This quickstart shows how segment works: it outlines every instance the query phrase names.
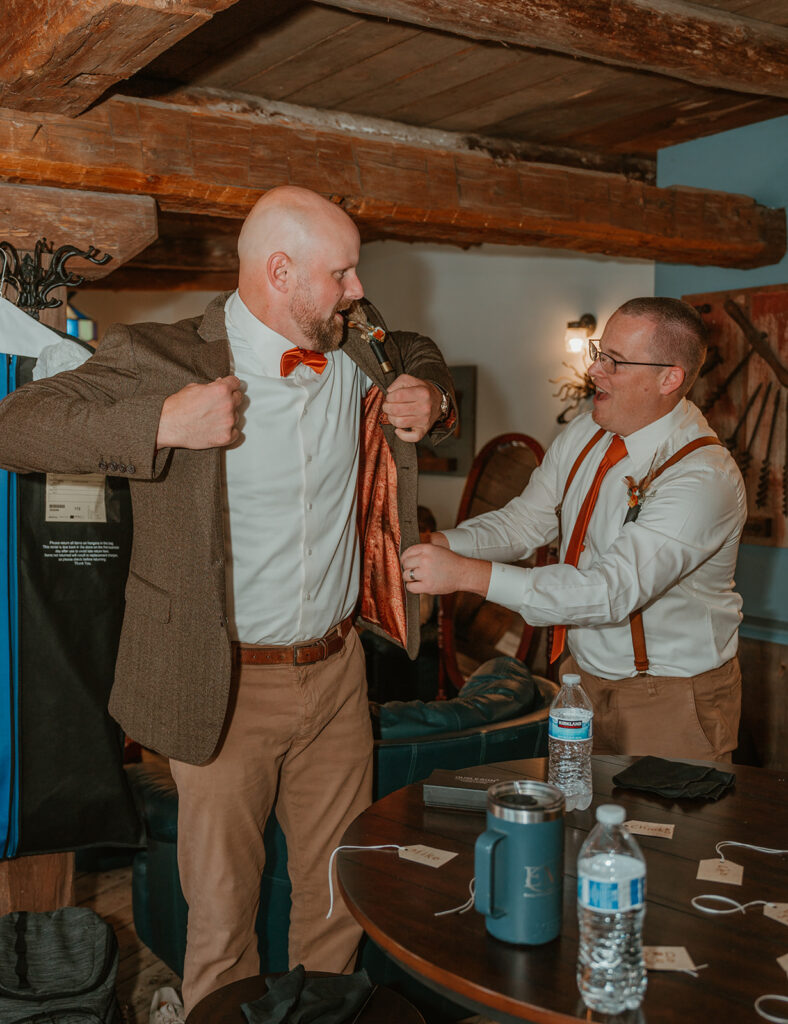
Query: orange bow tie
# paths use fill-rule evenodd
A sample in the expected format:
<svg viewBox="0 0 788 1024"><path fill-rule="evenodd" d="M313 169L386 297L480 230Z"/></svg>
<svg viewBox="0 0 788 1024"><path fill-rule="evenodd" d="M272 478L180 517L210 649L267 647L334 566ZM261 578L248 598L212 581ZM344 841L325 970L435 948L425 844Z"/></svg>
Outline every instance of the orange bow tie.
<svg viewBox="0 0 788 1024"><path fill-rule="evenodd" d="M285 378L301 363L312 368L317 374L322 374L327 364L327 358L325 354L302 348L295 347L284 352L281 357L280 366L280 375Z"/></svg>

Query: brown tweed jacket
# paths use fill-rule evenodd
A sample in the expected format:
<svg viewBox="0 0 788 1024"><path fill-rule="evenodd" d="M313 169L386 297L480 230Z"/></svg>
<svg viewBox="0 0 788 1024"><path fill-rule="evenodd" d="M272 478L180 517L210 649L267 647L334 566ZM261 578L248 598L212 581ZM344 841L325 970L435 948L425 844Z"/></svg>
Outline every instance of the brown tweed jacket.
<svg viewBox="0 0 788 1024"><path fill-rule="evenodd" d="M230 373L229 347L224 320L225 295L217 296L202 316L169 325L150 323L110 328L95 355L78 369L21 387L0 403L0 466L15 471L99 472L129 478L133 504L134 535L123 625L109 709L130 737L168 756L196 764L210 760L219 740L228 705L231 665L226 613L220 450L163 449L157 452L155 442L163 399L191 382L209 382ZM399 440L386 424L384 450L395 470L386 474L397 483L396 511L402 548L418 541L416 514L416 453L413 445ZM387 351L395 370L440 384L454 397L446 365L432 341L417 335L392 333L387 338ZM368 345L353 331L343 349L380 388L384 385L383 374ZM412 657L418 648L418 597L406 594L399 578L397 599L406 599L407 648ZM375 501L368 528L391 533L390 520L374 523ZM370 574L392 588L392 573ZM379 546L361 539L366 554ZM448 432L444 427L430 435L439 440Z"/></svg>

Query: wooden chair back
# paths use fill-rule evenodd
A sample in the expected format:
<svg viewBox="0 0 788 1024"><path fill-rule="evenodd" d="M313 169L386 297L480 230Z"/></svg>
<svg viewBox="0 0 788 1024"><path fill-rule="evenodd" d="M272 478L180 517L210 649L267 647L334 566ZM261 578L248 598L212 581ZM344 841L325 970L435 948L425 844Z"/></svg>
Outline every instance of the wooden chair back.
<svg viewBox="0 0 788 1024"><path fill-rule="evenodd" d="M457 692L478 665L499 654L510 654L528 663L535 640L535 631L517 613L472 594L459 593L439 597L439 637L440 657L439 698L447 696L450 688ZM533 471L542 461L544 451L540 444L526 434L510 433L497 436L487 443L475 457L464 488L457 516L457 524L482 513L501 508L524 490ZM527 560L515 564L526 566L547 564L548 550L544 546Z"/></svg>

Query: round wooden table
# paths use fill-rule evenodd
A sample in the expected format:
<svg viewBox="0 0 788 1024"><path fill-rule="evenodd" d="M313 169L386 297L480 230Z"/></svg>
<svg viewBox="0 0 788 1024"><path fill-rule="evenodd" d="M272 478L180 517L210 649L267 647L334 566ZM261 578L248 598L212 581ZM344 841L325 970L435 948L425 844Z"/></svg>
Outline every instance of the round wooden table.
<svg viewBox="0 0 788 1024"><path fill-rule="evenodd" d="M258 999L267 993L266 976L257 976L234 982L206 996L192 1009L187 1018L187 1024L247 1024L247 1020L241 1008L242 1004ZM369 999L355 1019L352 1024L425 1024L424 1018L412 1004L393 990L375 986Z"/></svg>
<svg viewBox="0 0 788 1024"><path fill-rule="evenodd" d="M760 994L785 992L785 975L776 958L787 950L785 925L768 918L757 907L729 917L710 917L692 907L691 898L704 892L725 895L743 903L755 899L785 902L785 858L736 847L725 852L745 870L741 887L695 879L700 859L716 859L715 844L722 839L781 849L788 847L788 791L786 773L736 765L716 766L736 774L735 788L716 801L670 799L616 786L611 779L634 758L594 756L594 798L591 808L566 815L563 933L553 942L533 947L509 945L490 936L478 911L435 917L436 913L463 904L474 869L474 844L485 825L485 814L424 806L421 784L413 784L376 801L351 824L342 839L344 846L424 845L458 854L438 869L399 858L396 850L342 850L337 861L339 880L347 905L375 943L410 973L440 994L504 1023L561 1024L590 1019L580 999L576 981L577 948L576 865L579 847L593 825L596 805L613 801L624 805L629 819L675 825L673 839L637 836L647 862L647 903L643 944L651 946L685 946L696 965L709 964L694 977L680 972L650 971L642 1010L628 1018L655 1024L674 1024L678 1021L757 1021L753 1003ZM522 777L544 778L545 759L507 763Z"/></svg>

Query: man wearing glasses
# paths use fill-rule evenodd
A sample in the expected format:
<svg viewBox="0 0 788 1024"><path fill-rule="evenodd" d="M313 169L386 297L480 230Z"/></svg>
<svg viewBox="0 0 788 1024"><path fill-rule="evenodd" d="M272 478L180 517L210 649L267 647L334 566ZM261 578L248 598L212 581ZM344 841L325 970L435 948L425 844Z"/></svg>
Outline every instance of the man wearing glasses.
<svg viewBox="0 0 788 1024"><path fill-rule="evenodd" d="M741 699L741 678L736 654L741 598L732 590L738 547L746 515L746 497L740 469L687 395L706 356L705 327L690 305L668 298L637 298L621 306L608 321L601 340L589 342L590 374L595 386L593 412L576 418L551 446L523 493L502 509L479 516L407 550L401 561L407 588L416 593L472 592L519 612L533 626L553 626L551 661L567 654L560 672L578 672L594 707L594 752L728 760L736 745ZM529 570L512 564L527 557L540 545L556 543L560 563Z"/></svg>

